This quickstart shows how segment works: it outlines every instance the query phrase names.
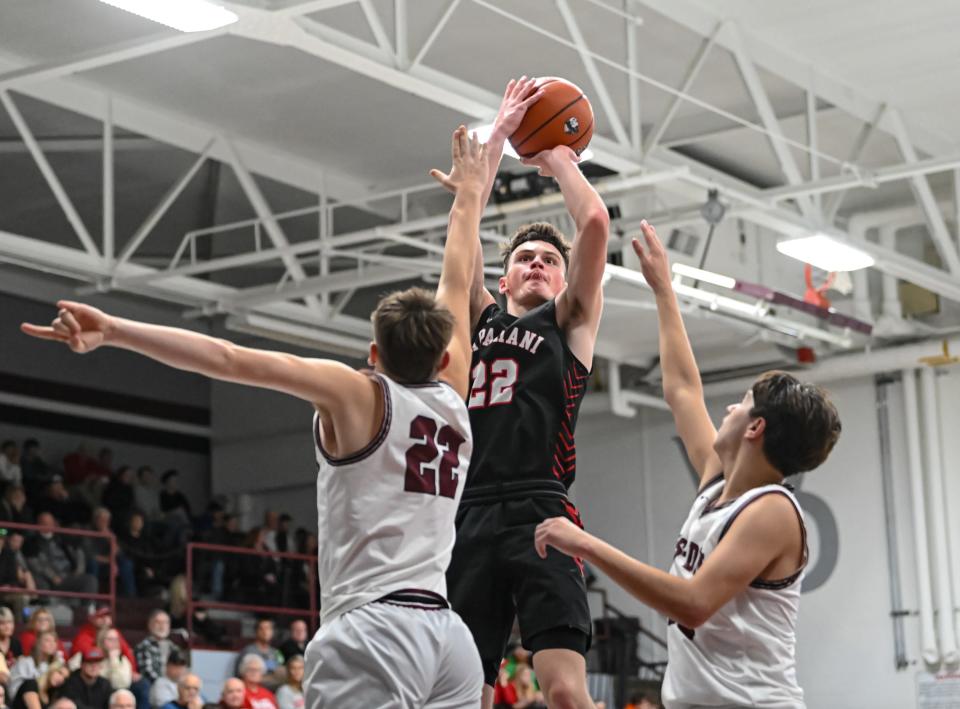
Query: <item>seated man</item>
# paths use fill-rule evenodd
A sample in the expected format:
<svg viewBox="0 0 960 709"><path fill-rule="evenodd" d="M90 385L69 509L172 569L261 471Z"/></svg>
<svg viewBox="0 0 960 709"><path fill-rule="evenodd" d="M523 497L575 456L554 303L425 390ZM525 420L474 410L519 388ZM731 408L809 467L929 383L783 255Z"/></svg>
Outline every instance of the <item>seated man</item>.
<svg viewBox="0 0 960 709"><path fill-rule="evenodd" d="M239 669L239 673L244 685L244 709L279 709L276 698L272 691L261 685L265 670L265 663L259 655L249 654L242 657Z"/></svg>
<svg viewBox="0 0 960 709"><path fill-rule="evenodd" d="M215 704L211 705L211 709L240 709L243 707L245 698L245 687L243 681L238 678L233 677L227 679L223 685L219 702Z"/></svg>
<svg viewBox="0 0 960 709"><path fill-rule="evenodd" d="M63 695L73 700L76 704L78 709L108 709L108 703L113 690L109 681L100 676L104 660L104 653L98 648L93 648L85 651L82 656L82 662L79 671L72 673L63 686Z"/></svg>
<svg viewBox="0 0 960 709"><path fill-rule="evenodd" d="M25 551L27 562L38 588L72 592L97 593L97 583L96 578L85 572L85 556L82 549L65 544L51 531L58 523L54 516L48 510L38 515L37 524L47 528L30 541L29 549ZM83 601L74 600L75 604Z"/></svg>
<svg viewBox="0 0 960 709"><path fill-rule="evenodd" d="M185 656L178 650L173 650L167 659L163 676L158 678L151 687L149 696L150 706L156 709L176 700L179 695L179 682L187 674L188 664Z"/></svg>
<svg viewBox="0 0 960 709"><path fill-rule="evenodd" d="M265 676L261 679L266 686L275 686L282 682L284 676L283 665L284 659L282 654L271 644L274 634L274 622L268 618L261 618L257 620L255 631L255 641L245 647L239 652L235 668L235 674L240 675L240 664L249 655L256 655L263 660L265 667Z"/></svg>
<svg viewBox="0 0 960 709"><path fill-rule="evenodd" d="M201 695L202 682L198 676L191 673L187 673L178 681L178 694L176 699L164 705L162 709L202 709L203 703Z"/></svg>

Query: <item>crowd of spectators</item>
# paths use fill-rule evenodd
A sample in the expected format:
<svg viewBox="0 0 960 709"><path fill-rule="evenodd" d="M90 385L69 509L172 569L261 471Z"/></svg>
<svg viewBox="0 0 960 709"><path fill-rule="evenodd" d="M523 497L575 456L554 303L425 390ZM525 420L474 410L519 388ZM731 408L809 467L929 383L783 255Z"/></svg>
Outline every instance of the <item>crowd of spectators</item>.
<svg viewBox="0 0 960 709"><path fill-rule="evenodd" d="M291 622L282 644L274 645L274 621L266 618L257 619L255 640L239 653L234 675L225 679L219 697L205 700L201 678L191 670L189 650L171 637L171 616L159 608L150 613L146 636L132 649L120 630L114 626L110 607L97 607L68 642L58 636L53 616L42 607L31 614L31 622L18 631L12 610L0 606L0 708L31 709L304 709L303 684L306 622L300 618Z"/></svg>
<svg viewBox="0 0 960 709"><path fill-rule="evenodd" d="M192 541L257 551L266 555L242 555L213 551L197 551L194 572L194 595L209 600L224 600L261 605L308 606L311 574L306 564L272 556L276 552L316 553L316 536L303 528L291 530L291 516L267 510L263 524L244 531L225 499L215 500L198 512L179 488L179 473L173 468L158 476L150 466L115 465L112 449L103 447L95 457L84 444L64 457L59 467L46 461L39 441L30 438L20 446L10 439L0 444L0 586L21 588L23 593L0 593L0 600L20 615L26 605L39 600L36 590L105 594L110 580L112 543L117 546L113 559L118 595L125 597L166 597L173 582L185 572L184 544ZM97 532L99 536L54 534L55 527ZM3 521L43 527L33 532L3 525Z"/></svg>

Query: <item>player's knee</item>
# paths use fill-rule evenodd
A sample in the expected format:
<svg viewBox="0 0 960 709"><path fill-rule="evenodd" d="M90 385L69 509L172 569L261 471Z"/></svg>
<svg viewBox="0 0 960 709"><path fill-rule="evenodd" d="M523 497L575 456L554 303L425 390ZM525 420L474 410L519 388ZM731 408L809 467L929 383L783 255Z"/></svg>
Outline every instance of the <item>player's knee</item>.
<svg viewBox="0 0 960 709"><path fill-rule="evenodd" d="M579 709L583 704L583 690L576 681L568 677L556 677L544 689L544 695L547 705L552 709Z"/></svg>

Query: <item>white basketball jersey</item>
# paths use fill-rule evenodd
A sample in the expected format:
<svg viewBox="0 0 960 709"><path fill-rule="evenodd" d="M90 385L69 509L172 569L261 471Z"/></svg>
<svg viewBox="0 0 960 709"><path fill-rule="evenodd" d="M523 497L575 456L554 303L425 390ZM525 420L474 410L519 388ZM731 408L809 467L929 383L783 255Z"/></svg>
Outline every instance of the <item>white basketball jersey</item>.
<svg viewBox="0 0 960 709"><path fill-rule="evenodd" d="M314 433L319 470L317 488L318 518L318 574L321 593L321 624L348 611L401 589L422 589L446 596L445 574L455 540L455 515L462 492L473 445L466 405L453 388L439 381L413 386L401 386L380 373L375 375L384 395L384 421L377 435L365 449L341 459L331 458L322 448L317 414L314 418Z"/></svg>
<svg viewBox="0 0 960 709"><path fill-rule="evenodd" d="M780 709L800 709L804 708L803 693L797 683L795 656L795 633L803 572L802 568L790 577L774 582L757 580L727 603L699 628L689 630L671 621L667 629L668 661L662 692L665 708L686 709L692 707L776 707ZM725 480L721 477L709 483L698 495L680 533L670 573L681 578L691 578L718 544L741 511L752 502L766 494L783 494L793 503L801 523L804 547L804 567L807 559L806 534L801 508L789 489L781 485L769 485L756 488L729 502L715 507L710 504L722 494Z"/></svg>

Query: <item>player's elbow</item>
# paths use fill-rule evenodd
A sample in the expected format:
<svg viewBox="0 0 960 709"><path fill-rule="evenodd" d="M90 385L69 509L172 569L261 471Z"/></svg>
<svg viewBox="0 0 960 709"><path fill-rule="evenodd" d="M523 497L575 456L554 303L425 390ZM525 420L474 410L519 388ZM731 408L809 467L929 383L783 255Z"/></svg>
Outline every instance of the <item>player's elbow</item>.
<svg viewBox="0 0 960 709"><path fill-rule="evenodd" d="M605 235L609 234L610 218L609 213L605 205L602 202L597 205L593 206L586 212L582 226L582 231Z"/></svg>
<svg viewBox="0 0 960 709"><path fill-rule="evenodd" d="M713 614L713 610L694 599L684 605L684 606L677 615L676 621L683 626L692 629L696 629L706 623Z"/></svg>

